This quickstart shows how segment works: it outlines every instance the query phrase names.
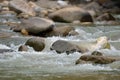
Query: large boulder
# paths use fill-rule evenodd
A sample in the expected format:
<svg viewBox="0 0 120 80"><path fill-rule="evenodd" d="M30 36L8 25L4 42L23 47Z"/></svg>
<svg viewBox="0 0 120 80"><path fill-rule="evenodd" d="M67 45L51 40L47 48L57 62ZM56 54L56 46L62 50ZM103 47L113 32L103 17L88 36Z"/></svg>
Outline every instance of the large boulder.
<svg viewBox="0 0 120 80"><path fill-rule="evenodd" d="M14 12L21 13L22 12L27 14L31 16L35 16L35 13L32 7L24 0L11 0L9 4L10 9L16 11Z"/></svg>
<svg viewBox="0 0 120 80"><path fill-rule="evenodd" d="M55 24L53 21L47 19L36 17L32 17L28 19L24 19L21 21L21 25L18 27L13 28L14 31L18 31L18 32L22 30L22 29L26 29L24 30L28 31L29 34L37 35L42 36L46 35L44 34L51 31L52 31Z"/></svg>
<svg viewBox="0 0 120 80"><path fill-rule="evenodd" d="M82 22L93 22L92 16L86 11L85 10L78 7L66 7L68 8L64 8L50 14L49 13L49 18L50 18L57 22L72 22L76 20L78 20Z"/></svg>
<svg viewBox="0 0 120 80"><path fill-rule="evenodd" d="M59 41L54 42L51 47L51 50L55 50L56 52L61 53L66 52L67 54L72 53L76 51L81 52L79 48L77 48L79 47L67 41L61 40L57 40Z"/></svg>
<svg viewBox="0 0 120 80"><path fill-rule="evenodd" d="M92 55L84 55L80 57L76 62L76 64L79 64L83 62L81 61L85 61L86 63L90 62L88 63L99 64L108 64L113 62L117 60L116 59L111 57L102 56Z"/></svg>
<svg viewBox="0 0 120 80"><path fill-rule="evenodd" d="M45 47L45 40L42 38L36 37L38 38L32 38L27 40L25 44L26 45L30 46L31 47L36 51L42 51Z"/></svg>

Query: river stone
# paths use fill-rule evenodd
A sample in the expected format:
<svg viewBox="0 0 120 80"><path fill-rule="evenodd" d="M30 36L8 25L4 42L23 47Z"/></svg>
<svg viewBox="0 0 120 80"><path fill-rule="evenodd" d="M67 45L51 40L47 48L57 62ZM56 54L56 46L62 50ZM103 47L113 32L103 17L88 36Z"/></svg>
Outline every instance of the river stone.
<svg viewBox="0 0 120 80"><path fill-rule="evenodd" d="M92 16L86 11L84 9L77 7L67 7L69 8L64 8L56 11L50 14L49 13L49 18L50 18L57 22L72 22L78 20L80 20L82 22L93 22Z"/></svg>
<svg viewBox="0 0 120 80"><path fill-rule="evenodd" d="M45 47L45 40L42 38L36 37L38 38L32 38L27 40L25 44L26 45L30 46L31 48L32 46L35 51L42 51Z"/></svg>
<svg viewBox="0 0 120 80"><path fill-rule="evenodd" d="M36 17L32 17L28 19L24 19L21 21L21 25L18 27L13 28L14 31L22 31L20 30L24 29L29 33L35 35L44 36L45 33L52 31L55 23L52 21L48 19Z"/></svg>
<svg viewBox="0 0 120 80"><path fill-rule="evenodd" d="M75 31L76 30L72 27L68 26L62 26L58 27L54 27L53 29L54 30L49 33L48 32L48 36L68 36L71 31Z"/></svg>
<svg viewBox="0 0 120 80"><path fill-rule="evenodd" d="M77 51L80 52L79 48L77 48L79 47L67 41L62 40L58 40L52 44L51 49L51 50L55 50L56 52L61 53L66 52L67 54L72 53Z"/></svg>
<svg viewBox="0 0 120 80"><path fill-rule="evenodd" d="M35 16L35 13L32 7L30 6L29 5L25 0L11 0L9 4L10 9L18 13L22 13L20 12L26 13L32 16Z"/></svg>
<svg viewBox="0 0 120 80"><path fill-rule="evenodd" d="M115 21L116 19L109 13L105 13L97 17L97 20L100 21Z"/></svg>
<svg viewBox="0 0 120 80"><path fill-rule="evenodd" d="M28 47L25 45L21 45L18 50L19 51L28 51Z"/></svg>
<svg viewBox="0 0 120 80"><path fill-rule="evenodd" d="M80 57L76 62L76 64L82 63L80 62L82 61L86 61L86 64L88 62L96 64L108 64L113 62L117 60L116 59L111 57L102 56L92 55L84 55Z"/></svg>
<svg viewBox="0 0 120 80"><path fill-rule="evenodd" d="M93 51L91 55L102 56L103 54L101 52L97 51Z"/></svg>

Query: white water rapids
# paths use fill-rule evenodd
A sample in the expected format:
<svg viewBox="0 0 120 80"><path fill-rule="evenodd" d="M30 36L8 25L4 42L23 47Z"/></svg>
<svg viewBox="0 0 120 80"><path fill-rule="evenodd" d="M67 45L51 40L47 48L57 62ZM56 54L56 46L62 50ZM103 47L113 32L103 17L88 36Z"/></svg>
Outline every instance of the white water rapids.
<svg viewBox="0 0 120 80"><path fill-rule="evenodd" d="M18 47L22 44L26 43L24 42L30 37L23 38L25 37L19 36L13 36L12 38L6 39L1 39L0 42L0 49L11 49L15 51L13 52L7 52L0 54L0 78L4 80L4 78L10 79L12 78L7 78L12 76L15 74L19 74L23 75L32 76L37 75L45 77L50 77L52 73L53 74L59 77L57 74L71 74L78 75L76 74L86 73L88 74L96 72L114 72L118 73L120 70L120 62L115 62L111 64L105 65L101 65L85 64L81 64L75 65L75 62L82 54L78 52L74 52L73 54L67 55L66 53L58 54L54 51L49 50L49 48L52 44L55 41L60 39L64 40L73 41L92 41L96 40L97 37L102 36L107 36L109 39L110 44L111 42L112 48L111 50L105 49L99 50L105 54L103 55L111 56L115 56L120 57L120 46L119 48L120 42L120 38L118 34L120 34L120 30L119 26L117 27L112 27L106 28L103 30L104 29L100 27L96 28L84 28L82 27L75 30L79 32L79 35L77 36L63 37L48 37L46 40L46 45L45 49L41 52L37 52L30 48L28 52L20 52L18 51ZM15 78L13 78L13 80L18 80ZM110 31L112 29L115 31ZM118 76L120 74L119 72ZM32 78L31 80L33 80ZM36 78L35 80L37 80ZM43 80L45 80L44 78Z"/></svg>

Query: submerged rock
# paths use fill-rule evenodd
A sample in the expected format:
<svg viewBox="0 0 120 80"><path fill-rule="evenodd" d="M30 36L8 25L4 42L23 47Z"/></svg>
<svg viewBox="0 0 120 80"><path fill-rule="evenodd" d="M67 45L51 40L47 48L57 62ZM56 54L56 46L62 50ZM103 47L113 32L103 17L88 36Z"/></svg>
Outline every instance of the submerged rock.
<svg viewBox="0 0 120 80"><path fill-rule="evenodd" d="M13 50L11 49L0 49L0 53L9 52L13 52Z"/></svg>
<svg viewBox="0 0 120 80"><path fill-rule="evenodd" d="M38 38L32 38L27 40L25 44L26 45L30 46L31 47L36 51L42 51L45 47L45 40L42 38L36 37Z"/></svg>
<svg viewBox="0 0 120 80"><path fill-rule="evenodd" d="M91 56L92 55L101 56L103 55L101 52L96 51L92 52Z"/></svg>
<svg viewBox="0 0 120 80"><path fill-rule="evenodd" d="M92 55L84 55L80 57L76 62L76 64L78 64L82 62L80 61L85 61L86 63L90 62L88 63L101 64L108 64L113 62L117 60L116 59L111 57L102 56Z"/></svg>
<svg viewBox="0 0 120 80"><path fill-rule="evenodd" d="M57 22L72 22L76 20L80 20L82 22L93 22L92 16L86 11L84 9L77 7L67 7L69 8L64 8L50 14L49 13L49 18L50 18Z"/></svg>

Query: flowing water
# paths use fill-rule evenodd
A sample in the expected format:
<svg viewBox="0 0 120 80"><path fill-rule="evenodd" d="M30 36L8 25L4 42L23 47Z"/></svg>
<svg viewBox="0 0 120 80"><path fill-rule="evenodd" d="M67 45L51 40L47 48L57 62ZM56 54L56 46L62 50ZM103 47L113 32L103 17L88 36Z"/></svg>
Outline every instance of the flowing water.
<svg viewBox="0 0 120 80"><path fill-rule="evenodd" d="M89 27L77 26L73 26L76 27L76 31L79 32L79 35L75 36L63 37L48 37L46 40L46 45L45 49L41 52L37 52L30 48L28 52L20 52L18 51L18 47L22 44L24 44L27 39L32 38L30 37L21 36L20 34L16 34L10 30L6 29L9 27L5 26L0 26L0 32L6 32L12 35L12 37L2 38L0 38L0 49L11 49L15 51L13 52L0 53L0 80L120 80L120 61L115 62L111 64L105 65L99 65L87 64L83 64L75 65L75 62L82 54L78 52L74 52L73 54L67 55L65 54L67 53L59 54L58 54L54 51L49 50L49 48L53 42L60 39L64 40L73 41L81 41L79 42L85 41L87 42L97 40L95 39L101 36L107 36L112 47L112 49L111 50L105 49L99 50L102 52L107 56L115 56L120 57L120 26L94 26L96 25Z"/></svg>

